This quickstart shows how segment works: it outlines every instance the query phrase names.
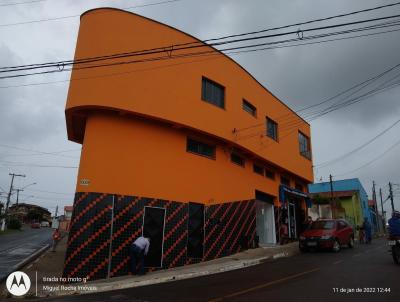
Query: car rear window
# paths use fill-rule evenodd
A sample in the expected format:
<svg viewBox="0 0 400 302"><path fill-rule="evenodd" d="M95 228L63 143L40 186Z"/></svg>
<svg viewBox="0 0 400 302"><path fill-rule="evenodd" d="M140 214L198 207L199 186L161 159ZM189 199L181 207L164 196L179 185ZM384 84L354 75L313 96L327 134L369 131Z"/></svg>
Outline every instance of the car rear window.
<svg viewBox="0 0 400 302"><path fill-rule="evenodd" d="M312 229L333 229L335 225L334 221L316 221L312 223L311 228Z"/></svg>

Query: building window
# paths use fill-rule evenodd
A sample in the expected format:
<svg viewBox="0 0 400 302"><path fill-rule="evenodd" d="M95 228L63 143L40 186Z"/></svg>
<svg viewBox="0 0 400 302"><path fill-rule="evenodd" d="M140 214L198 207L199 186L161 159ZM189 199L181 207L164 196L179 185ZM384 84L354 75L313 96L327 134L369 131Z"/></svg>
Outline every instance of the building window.
<svg viewBox="0 0 400 302"><path fill-rule="evenodd" d="M253 116L256 117L257 110L255 106L254 106L250 103L247 101L243 99L242 107L244 111L248 112L249 113Z"/></svg>
<svg viewBox="0 0 400 302"><path fill-rule="evenodd" d="M267 117L266 120L266 135L273 139L277 141L278 139L278 124L274 121Z"/></svg>
<svg viewBox="0 0 400 302"><path fill-rule="evenodd" d="M216 83L208 79L203 77L202 80L202 100L224 109L225 107L225 89L223 86Z"/></svg>
<svg viewBox="0 0 400 302"><path fill-rule="evenodd" d="M290 181L287 177L281 176L280 181L281 179L281 184L288 186L290 186Z"/></svg>
<svg viewBox="0 0 400 302"><path fill-rule="evenodd" d="M187 152L189 152L215 159L216 147L211 145L188 138L187 141Z"/></svg>
<svg viewBox="0 0 400 302"><path fill-rule="evenodd" d="M305 135L303 133L299 132L298 139L299 137L299 146L300 154L307 158L307 159L311 159L310 142L309 138Z"/></svg>
<svg viewBox="0 0 400 302"><path fill-rule="evenodd" d="M254 164L253 167L253 171L258 174L263 175L264 175L264 168L261 166Z"/></svg>
<svg viewBox="0 0 400 302"><path fill-rule="evenodd" d="M296 182L295 184L295 188L300 191L303 191L303 185L299 183Z"/></svg>
<svg viewBox="0 0 400 302"><path fill-rule="evenodd" d="M275 179L275 173L269 169L265 168L265 177L272 179L272 180Z"/></svg>
<svg viewBox="0 0 400 302"><path fill-rule="evenodd" d="M244 158L239 155L235 153L231 153L231 162L232 162L241 166L244 167L245 163L245 162Z"/></svg>

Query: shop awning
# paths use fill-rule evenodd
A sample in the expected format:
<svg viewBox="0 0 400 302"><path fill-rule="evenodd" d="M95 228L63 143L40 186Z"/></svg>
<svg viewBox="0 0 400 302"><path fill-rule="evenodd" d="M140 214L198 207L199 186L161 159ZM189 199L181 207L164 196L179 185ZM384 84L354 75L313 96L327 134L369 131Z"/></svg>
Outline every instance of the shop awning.
<svg viewBox="0 0 400 302"><path fill-rule="evenodd" d="M287 199L287 195L288 193L305 199L306 204L308 208L311 208L312 207L312 203L310 198L309 195L299 190L291 188L285 185L280 185L279 192L280 203L285 204Z"/></svg>

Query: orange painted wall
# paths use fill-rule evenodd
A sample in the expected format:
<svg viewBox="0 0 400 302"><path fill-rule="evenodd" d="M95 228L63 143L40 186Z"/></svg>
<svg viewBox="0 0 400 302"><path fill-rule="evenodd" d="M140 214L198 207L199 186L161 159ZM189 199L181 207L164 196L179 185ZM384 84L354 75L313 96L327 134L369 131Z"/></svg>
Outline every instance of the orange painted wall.
<svg viewBox="0 0 400 302"><path fill-rule="evenodd" d="M99 192L160 198L182 202L189 201L209 203L253 199L257 189L274 196L278 191L278 183L267 178L254 173L252 169L252 162L247 160L244 168L231 162L229 150L220 145L217 147L216 160L186 152L186 137L196 135L182 129L178 129L140 119L108 113L95 113L90 115L87 124L78 179L89 179L89 185L81 185L78 181L77 192Z"/></svg>
<svg viewBox="0 0 400 302"><path fill-rule="evenodd" d="M186 140L171 128L156 127L150 123L137 127L130 127L134 115L157 121L166 121L181 128L201 132L256 155L309 182L313 181L312 162L299 154L298 131L310 136L310 126L270 93L242 68L232 60L209 47L171 52L175 56L193 52L212 51L212 56L177 58L100 68L80 69L100 62L77 65L72 73L66 108L68 136L71 140L84 143L78 179L91 178L90 191L139 195L153 197L156 189L169 195L159 197L186 201L190 195L194 199L204 199L204 188L197 188L195 183L180 183L188 180L190 170L197 169L199 179L213 178L208 187L210 198L236 200L254 197L254 188L260 185L265 192L276 195L278 185L263 178L263 185L257 180L259 176L232 165L227 154L217 154L218 158L225 158L229 166L186 153ZM134 14L113 9L101 9L88 12L82 16L76 50L75 59L118 53L195 41L193 37L167 26ZM225 86L225 110L201 101L201 79L203 75ZM279 123L279 143L265 136L265 116L269 117ZM94 113L98 109L130 114L109 120ZM241 109L243 97L257 107L257 119ZM151 59L159 55L167 59L169 52L160 54L109 60L114 63L128 60ZM170 163L156 145L163 142L167 144ZM128 153L116 154L118 148L130 151ZM231 130L251 127L235 134ZM145 173L145 180L137 179L139 173ZM179 182L181 193L174 192ZM111 141L116 143L111 150L109 145ZM149 166L153 171L143 172ZM78 183L78 192L83 190ZM174 152L183 156L177 158ZM160 180L167 177L166 183Z"/></svg>

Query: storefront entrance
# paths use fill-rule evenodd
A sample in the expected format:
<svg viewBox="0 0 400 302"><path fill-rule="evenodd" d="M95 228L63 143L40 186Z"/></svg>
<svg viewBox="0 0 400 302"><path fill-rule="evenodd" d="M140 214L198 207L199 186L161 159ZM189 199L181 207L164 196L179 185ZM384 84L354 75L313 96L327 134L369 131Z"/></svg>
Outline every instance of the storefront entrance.
<svg viewBox="0 0 400 302"><path fill-rule="evenodd" d="M303 201L300 199L295 198L291 200L289 199L287 211L288 223L288 237L291 239L298 239L298 237L304 230L304 223L306 219L306 214L304 208L304 206L302 206Z"/></svg>
<svg viewBox="0 0 400 302"><path fill-rule="evenodd" d="M274 209L274 205L264 201L256 200L256 231L259 238L259 244L261 245L272 244L276 244L275 226Z"/></svg>
<svg viewBox="0 0 400 302"><path fill-rule="evenodd" d="M311 207L311 204L308 195L303 192L289 187L281 184L280 189L280 196L281 206L278 213L279 219L279 241L283 244L298 239L299 235L305 230L305 224L307 212L307 207Z"/></svg>

